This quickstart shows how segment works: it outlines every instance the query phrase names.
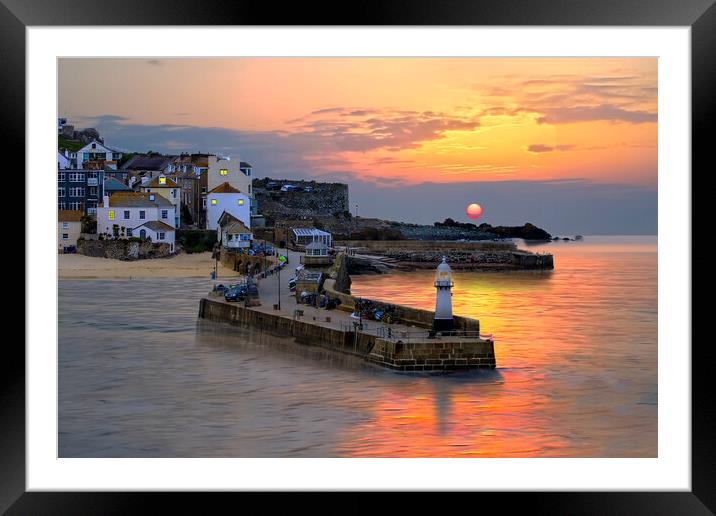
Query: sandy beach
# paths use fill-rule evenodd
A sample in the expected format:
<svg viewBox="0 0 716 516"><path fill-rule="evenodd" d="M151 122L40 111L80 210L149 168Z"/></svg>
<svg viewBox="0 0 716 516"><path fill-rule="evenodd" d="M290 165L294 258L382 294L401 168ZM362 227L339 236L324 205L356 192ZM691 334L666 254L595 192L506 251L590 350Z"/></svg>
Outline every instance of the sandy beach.
<svg viewBox="0 0 716 516"><path fill-rule="evenodd" d="M91 257L75 254L58 254L58 274L60 279L123 279L157 277L204 277L209 278L211 273L214 269L214 261L211 257L211 253L189 254L182 253L171 258L128 261ZM218 278L238 277L238 273L219 264Z"/></svg>

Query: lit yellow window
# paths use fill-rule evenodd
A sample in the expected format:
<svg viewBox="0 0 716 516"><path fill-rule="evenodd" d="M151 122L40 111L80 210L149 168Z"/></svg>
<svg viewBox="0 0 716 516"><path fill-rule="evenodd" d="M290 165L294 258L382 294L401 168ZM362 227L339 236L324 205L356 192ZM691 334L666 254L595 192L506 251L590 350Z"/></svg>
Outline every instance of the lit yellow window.
<svg viewBox="0 0 716 516"><path fill-rule="evenodd" d="M220 175L224 176L228 175L228 169L220 169Z"/></svg>
<svg viewBox="0 0 716 516"><path fill-rule="evenodd" d="M211 205L215 205L217 204L217 200L215 199L211 199Z"/></svg>
<svg viewBox="0 0 716 516"><path fill-rule="evenodd" d="M166 178L164 177L159 177L159 184L165 185L166 183Z"/></svg>
<svg viewBox="0 0 716 516"><path fill-rule="evenodd" d="M238 205L244 205L244 199L239 199L238 201Z"/></svg>
<svg viewBox="0 0 716 516"><path fill-rule="evenodd" d="M114 210L109 210L108 212L108 216L109 220L114 220L115 218L115 214Z"/></svg>

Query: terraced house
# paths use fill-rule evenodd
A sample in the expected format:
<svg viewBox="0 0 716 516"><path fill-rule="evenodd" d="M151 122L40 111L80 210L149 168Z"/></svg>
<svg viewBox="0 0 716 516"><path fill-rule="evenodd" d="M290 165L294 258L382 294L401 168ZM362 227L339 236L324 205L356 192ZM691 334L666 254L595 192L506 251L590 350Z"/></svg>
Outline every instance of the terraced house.
<svg viewBox="0 0 716 516"><path fill-rule="evenodd" d="M104 194L104 190L105 170L71 169L63 169L57 171L58 177L58 206L59 210L63 210L82 211L84 214L91 215L96 213L97 207Z"/></svg>
<svg viewBox="0 0 716 516"><path fill-rule="evenodd" d="M137 237L143 239L150 239L155 243L166 243L170 245L170 251L175 252L175 229L173 225L175 218L175 207L169 200L158 194L147 192L116 192L111 196L105 196L102 203L97 209L97 233L107 238L124 238Z"/></svg>
<svg viewBox="0 0 716 516"><path fill-rule="evenodd" d="M180 226L181 220L181 203L182 199L180 186L172 179L162 174L154 178L141 189L147 193L156 193L163 197L171 202L175 209L175 216L173 222L174 227L179 230Z"/></svg>

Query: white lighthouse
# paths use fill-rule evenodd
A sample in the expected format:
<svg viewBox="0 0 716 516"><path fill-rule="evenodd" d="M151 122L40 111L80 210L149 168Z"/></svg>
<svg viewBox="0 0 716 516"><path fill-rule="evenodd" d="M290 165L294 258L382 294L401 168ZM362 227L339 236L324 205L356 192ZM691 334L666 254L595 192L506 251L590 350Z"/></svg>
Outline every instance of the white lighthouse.
<svg viewBox="0 0 716 516"><path fill-rule="evenodd" d="M453 284L451 277L451 268L446 262L446 257L443 256L442 261L437 267L435 284L436 290L436 304L433 328L436 331L451 331L453 328L453 322L451 292Z"/></svg>

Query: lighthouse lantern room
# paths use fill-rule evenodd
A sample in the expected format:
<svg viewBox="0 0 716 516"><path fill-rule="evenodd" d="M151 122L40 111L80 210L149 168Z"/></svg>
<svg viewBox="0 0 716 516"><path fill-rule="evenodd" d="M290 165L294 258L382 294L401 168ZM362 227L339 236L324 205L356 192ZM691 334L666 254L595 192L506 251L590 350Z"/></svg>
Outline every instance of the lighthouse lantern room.
<svg viewBox="0 0 716 516"><path fill-rule="evenodd" d="M444 255L442 261L437 267L435 284L436 290L436 304L433 329L441 332L453 330L452 299L451 289L453 285L450 266L447 263Z"/></svg>

